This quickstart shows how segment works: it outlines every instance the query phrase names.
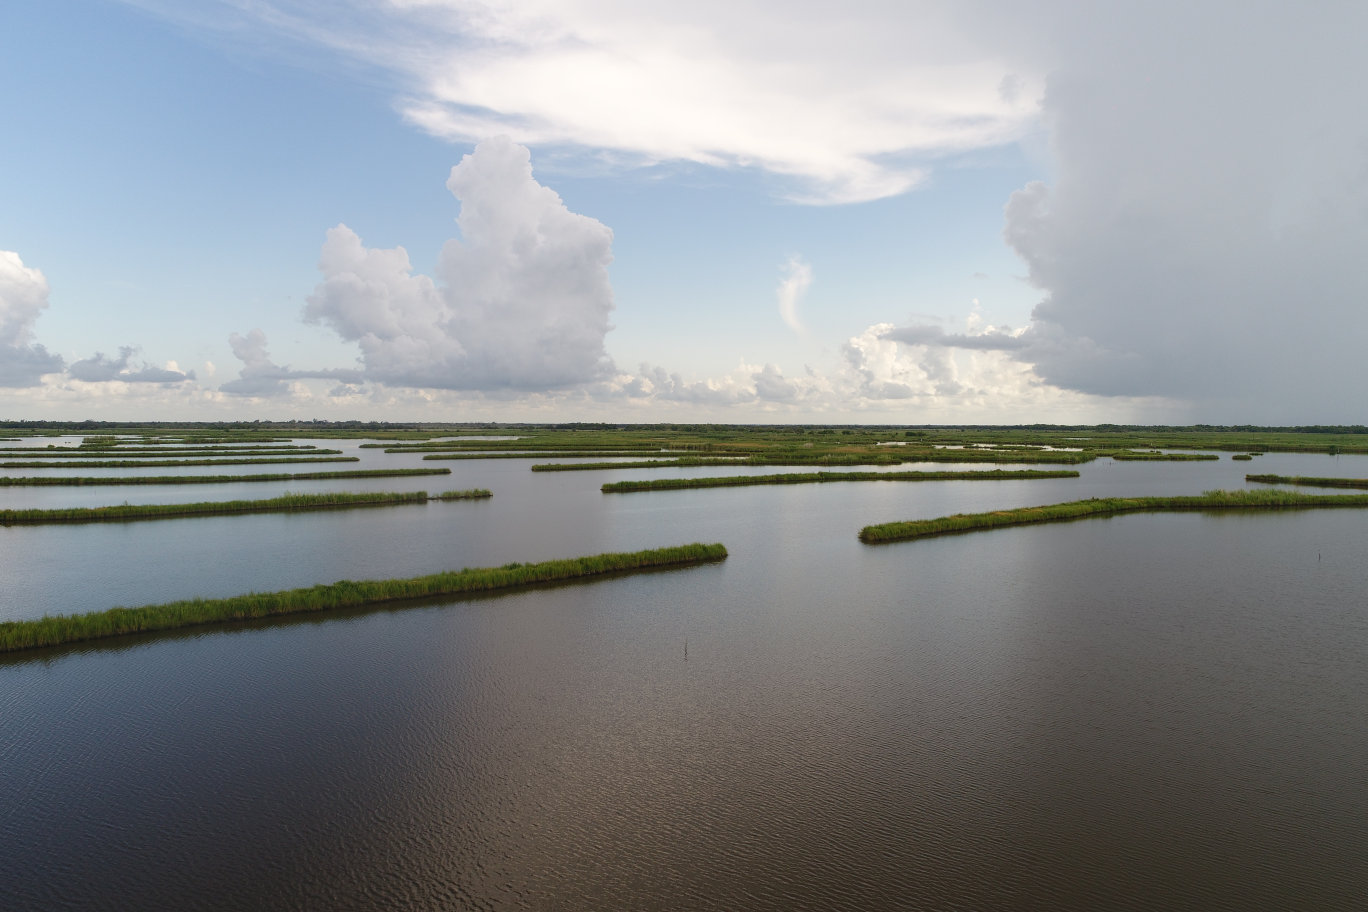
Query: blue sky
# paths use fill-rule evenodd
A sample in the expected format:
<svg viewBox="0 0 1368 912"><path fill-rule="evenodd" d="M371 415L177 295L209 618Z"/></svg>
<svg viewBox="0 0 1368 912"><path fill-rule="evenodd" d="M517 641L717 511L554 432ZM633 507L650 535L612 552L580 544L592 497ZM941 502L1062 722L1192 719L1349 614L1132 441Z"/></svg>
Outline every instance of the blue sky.
<svg viewBox="0 0 1368 912"><path fill-rule="evenodd" d="M967 16L927 3L884 23L878 3L853 12L816 59L809 45L833 29L819 8L704 4L690 21L639 5L621 27L606 4L498 4L498 40L462 0L396 9L377 3L287 3L242 9L234 2L54 0L9 11L0 40L0 76L10 91L0 158L0 246L43 274L48 305L12 343L45 346L70 368L0 389L13 417L190 417L274 415L550 418L927 421L1276 420L1309 410L1294 394L1263 402L1205 372L1168 382L1200 353L1228 372L1248 366L1240 350L1263 345L1286 371L1311 358L1327 323L1362 341L1362 286L1307 252L1328 240L1298 230L1328 223L1308 200L1362 192L1354 151L1364 118L1325 107L1341 128L1326 136L1312 114L1297 154L1221 167L1222 150L1249 148L1269 111L1224 104L1231 128L1213 131L1167 101L1223 90L1198 65L1214 48L1166 47L1174 63L1158 88L1132 66L1166 41L1164 10L1138 24L1099 25L1042 4L1067 26L1005 36L990 5ZM338 304L301 321L327 230L345 223L368 249L406 248L415 274L435 275L461 205L444 184L476 142L504 131L530 152L534 181L558 193L565 210L611 228L611 331L546 389L504 373L486 377L450 359L500 358L526 365L526 343L463 322L445 373L381 366L346 337ZM1284 275L1247 276L1253 286L1291 288L1312 273L1341 309L1303 318L1295 353L1274 336L1246 335L1223 356L1220 327L1236 312L1267 319L1294 301L1217 300L1221 268L1251 273L1273 253L1288 262ZM358 383L281 373L269 396L219 392L246 365L228 339L262 329L273 371L363 371ZM69 366L127 345L142 349L130 362L195 372L194 380L147 383ZM1263 183L1268 232L1237 253L1215 242L1249 220L1240 196ZM791 327L781 315L776 291L794 257L811 271ZM1333 212L1329 247L1350 250L1363 231L1362 217ZM1323 22L1283 40L1287 68L1320 39ZM1052 197L1020 197L1014 242L1004 239L1004 206L1031 184ZM1346 399L1302 420L1364 420ZM1227 257L1177 286L1169 265ZM639 379L642 361L680 377L673 386ZM1241 47L1215 48L1235 69L1255 66ZM599 72L640 44L636 70ZM1117 191L1149 182L1165 189L1133 202ZM829 99L805 86L810 71L834 83ZM1032 321L1033 307L1047 298L1059 317ZM574 42L541 39L548 17ZM518 312L533 325L565 304ZM888 49L898 30L931 36ZM872 327L913 327L887 343ZM1249 27L1267 36L1287 25L1272 20ZM1148 301L1133 295L1151 281L1162 291ZM1117 98L1133 115L1107 122ZM774 37L770 17L799 31ZM655 95L619 89L639 78ZM694 61L685 80L669 60Z"/></svg>

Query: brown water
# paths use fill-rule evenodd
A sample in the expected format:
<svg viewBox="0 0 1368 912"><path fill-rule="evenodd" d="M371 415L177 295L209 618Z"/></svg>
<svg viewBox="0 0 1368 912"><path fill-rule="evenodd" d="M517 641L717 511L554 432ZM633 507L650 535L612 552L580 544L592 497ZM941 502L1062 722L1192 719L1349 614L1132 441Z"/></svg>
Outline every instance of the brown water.
<svg viewBox="0 0 1368 912"><path fill-rule="evenodd" d="M0 905L5 909L1361 909L1368 886L1368 511L1138 515L869 547L853 537L865 523L1115 494L1187 493L1241 485L1244 471L1368 477L1368 459L1268 455L1253 463L1091 464L1073 481L828 485L600 495L599 483L660 472L530 474L524 461L451 462L453 477L367 482L379 490L490 486L493 501L309 514L0 529L0 608L9 618L69 610L703 540L726 542L732 556L722 564L426 605L180 632L0 659ZM0 492L6 505L272 497L283 485Z"/></svg>

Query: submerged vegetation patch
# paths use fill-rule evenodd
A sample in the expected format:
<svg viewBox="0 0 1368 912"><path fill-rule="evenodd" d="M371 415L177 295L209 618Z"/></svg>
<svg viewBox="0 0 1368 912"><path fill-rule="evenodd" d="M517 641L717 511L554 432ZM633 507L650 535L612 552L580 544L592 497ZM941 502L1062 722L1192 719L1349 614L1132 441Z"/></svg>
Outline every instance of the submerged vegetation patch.
<svg viewBox="0 0 1368 912"><path fill-rule="evenodd" d="M467 569L405 579L366 581L349 581L270 593L256 593L221 599L194 599L134 608L121 607L79 615L46 616L41 619L0 623L0 653L137 633L367 605L399 600L453 595L659 567L695 564L723 559L728 555L724 545L695 543L683 546L527 564L511 563L499 568Z"/></svg>
<svg viewBox="0 0 1368 912"><path fill-rule="evenodd" d="M414 468L410 469L378 469L323 472L257 474L249 475L184 475L162 476L24 476L15 477L0 476L0 487L15 486L86 486L164 484L199 484L314 480L451 474L449 468Z"/></svg>
<svg viewBox="0 0 1368 912"><path fill-rule="evenodd" d="M1301 476L1282 476L1274 474L1250 474L1245 476L1247 482L1270 484L1279 484L1320 487L1368 488L1368 479L1307 477Z"/></svg>
<svg viewBox="0 0 1368 912"><path fill-rule="evenodd" d="M864 543L894 542L944 534L977 531L1006 526L1067 521L1089 517L1134 512L1335 507L1368 507L1368 495L1312 495L1281 491L1230 491L1212 490L1197 496L1115 498L1092 499L1059 504L971 514L959 514L933 519L897 522L866 526L858 535Z"/></svg>
<svg viewBox="0 0 1368 912"><path fill-rule="evenodd" d="M836 482L875 481L923 481L972 480L976 481L1069 478L1079 477L1079 472L1070 470L1045 471L1039 470L1022 470L1014 471L989 470L944 472L920 471L896 472L828 472L698 478L676 478L606 483L600 489L605 493L623 493L679 489L761 485L779 485Z"/></svg>

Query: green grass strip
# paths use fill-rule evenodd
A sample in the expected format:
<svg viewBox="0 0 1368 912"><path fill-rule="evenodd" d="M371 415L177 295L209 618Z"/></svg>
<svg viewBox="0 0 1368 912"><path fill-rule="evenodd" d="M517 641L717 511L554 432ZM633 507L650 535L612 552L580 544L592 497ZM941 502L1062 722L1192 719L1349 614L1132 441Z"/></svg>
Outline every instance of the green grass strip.
<svg viewBox="0 0 1368 912"><path fill-rule="evenodd" d="M164 484L194 484L317 480L451 474L448 468L417 469L378 469L347 471L299 473L281 473L246 475L106 476L28 476L14 477L0 476L0 487L17 486L86 486Z"/></svg>
<svg viewBox="0 0 1368 912"><path fill-rule="evenodd" d="M0 510L0 525L107 522L250 513L282 512L364 506L378 506L488 498L493 496L488 489L451 490L431 496L425 492L331 492L316 494L286 494L273 499L178 504L122 505L91 508Z"/></svg>
<svg viewBox="0 0 1368 912"><path fill-rule="evenodd" d="M398 600L452 595L594 576L609 573L720 560L728 556L724 545L696 543L677 547L524 564L512 563L499 568L465 569L406 579L363 581L348 581L271 593L256 593L221 599L194 599L134 608L117 607L105 611L0 623L0 653L64 644L134 633L368 605Z"/></svg>
<svg viewBox="0 0 1368 912"><path fill-rule="evenodd" d="M1248 474L1245 481L1269 484L1282 484L1304 486L1354 488L1368 488L1368 479L1310 477L1296 476L1283 476L1272 474Z"/></svg>
<svg viewBox="0 0 1368 912"><path fill-rule="evenodd" d="M990 470L941 472L921 471L893 472L828 472L698 478L675 478L605 483L600 490L605 493L624 493L692 488L704 488L761 485L778 485L857 481L911 481L974 480L1019 480L1079 477L1080 472L1069 470L1050 471L1030 470L1009 471Z"/></svg>
<svg viewBox="0 0 1368 912"><path fill-rule="evenodd" d="M36 461L12 461L0 462L0 468L98 468L194 466L318 463L359 462L360 457L333 456L329 457L297 457L177 460L172 459L152 460L130 459L126 460L50 462Z"/></svg>
<svg viewBox="0 0 1368 912"><path fill-rule="evenodd" d="M973 514L958 514L934 519L897 522L866 526L858 535L865 544L907 540L942 534L978 531L1005 526L1067 521L1095 516L1144 511L1179 511L1225 509L1252 509L1324 507L1368 507L1368 495L1311 495L1282 491L1230 491L1212 490L1196 496L1117 498L1093 499L1059 504Z"/></svg>

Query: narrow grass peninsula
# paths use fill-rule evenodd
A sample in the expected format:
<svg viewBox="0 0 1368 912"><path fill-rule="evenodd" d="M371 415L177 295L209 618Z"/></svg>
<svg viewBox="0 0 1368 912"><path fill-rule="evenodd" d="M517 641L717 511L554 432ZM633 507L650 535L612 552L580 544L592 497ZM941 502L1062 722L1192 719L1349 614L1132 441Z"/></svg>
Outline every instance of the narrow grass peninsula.
<svg viewBox="0 0 1368 912"><path fill-rule="evenodd" d="M162 476L0 476L0 487L17 486L84 486L170 484L204 484L309 480L438 475L451 474L449 468L413 468L409 469L379 469L324 472L256 474L250 475L184 475Z"/></svg>
<svg viewBox="0 0 1368 912"><path fill-rule="evenodd" d="M1362 488L1368 488L1368 479L1311 477L1297 476L1282 476L1274 474L1250 474L1246 476L1246 482L1321 487Z"/></svg>
<svg viewBox="0 0 1368 912"><path fill-rule="evenodd" d="M117 505L104 507L39 510L0 510L0 525L22 525L149 520L252 513L287 512L370 506L385 506L442 501L489 498L493 494L486 489L471 489L430 495L426 492L334 492L315 494L301 494L289 493L272 499L177 504Z"/></svg>
<svg viewBox="0 0 1368 912"><path fill-rule="evenodd" d="M1017 470L1013 471L988 470L984 471L833 472L797 473L750 476L657 479L642 481L627 481L603 484L602 493L624 493L665 490L762 485L785 485L832 482L885 481L903 481L907 482L960 480L967 481L1018 480L1067 478L1079 477L1080 472L1069 470Z"/></svg>
<svg viewBox="0 0 1368 912"><path fill-rule="evenodd" d="M937 535L978 531L1006 526L1069 521L1088 517L1136 512L1341 507L1368 507L1368 495L1311 495L1280 491L1230 491L1212 490L1196 496L1117 498L1094 499L1010 510L971 514L959 514L933 519L897 522L866 526L859 534L859 540L869 544L902 541Z"/></svg>
<svg viewBox="0 0 1368 912"><path fill-rule="evenodd" d="M49 616L37 620L0 622L0 652L10 652L144 632L359 606L394 601L501 589L530 584L575 579L611 573L718 561L728 556L724 545L696 543L682 546L526 564L512 563L499 568L467 569L405 579L353 581L268 593L255 593L223 599L196 599L132 608L117 608L84 614Z"/></svg>

